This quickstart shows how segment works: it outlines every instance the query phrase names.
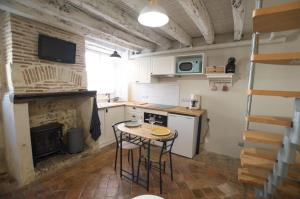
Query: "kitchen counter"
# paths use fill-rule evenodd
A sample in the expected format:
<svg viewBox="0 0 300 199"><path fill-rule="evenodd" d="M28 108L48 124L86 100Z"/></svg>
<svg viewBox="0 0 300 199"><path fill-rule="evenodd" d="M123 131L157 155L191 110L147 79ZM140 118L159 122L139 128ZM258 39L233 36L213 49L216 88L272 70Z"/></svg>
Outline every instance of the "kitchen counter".
<svg viewBox="0 0 300 199"><path fill-rule="evenodd" d="M130 102L112 102L110 103L98 103L98 108L101 109L109 108L113 107L124 106L128 106L141 108L155 110L162 111L170 113L180 114L194 116L199 117L205 113L206 111L205 109L193 110L190 109L186 107L178 106L173 107L169 108L160 108L149 103Z"/></svg>

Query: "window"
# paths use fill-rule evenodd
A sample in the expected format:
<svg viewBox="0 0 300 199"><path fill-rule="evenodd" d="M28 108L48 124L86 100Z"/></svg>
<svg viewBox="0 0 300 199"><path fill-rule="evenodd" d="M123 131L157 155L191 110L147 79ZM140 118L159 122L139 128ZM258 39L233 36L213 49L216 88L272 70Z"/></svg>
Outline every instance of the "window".
<svg viewBox="0 0 300 199"><path fill-rule="evenodd" d="M116 96L127 99L127 76L126 63L126 59L111 58L108 54L102 53L97 51L86 49L86 58L87 76L88 90L97 90L97 93L100 94L110 93Z"/></svg>

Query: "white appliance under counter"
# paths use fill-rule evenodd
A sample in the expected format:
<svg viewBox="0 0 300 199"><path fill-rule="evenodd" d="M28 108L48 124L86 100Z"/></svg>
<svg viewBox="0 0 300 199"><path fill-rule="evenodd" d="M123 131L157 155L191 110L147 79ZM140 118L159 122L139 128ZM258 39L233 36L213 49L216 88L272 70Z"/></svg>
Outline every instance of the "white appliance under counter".
<svg viewBox="0 0 300 199"><path fill-rule="evenodd" d="M173 147L172 152L176 154L190 158L193 158L196 152L197 138L199 119L199 117L189 116L177 114L168 114L168 127L172 129L173 130L177 130L178 132L178 136L174 143Z"/></svg>

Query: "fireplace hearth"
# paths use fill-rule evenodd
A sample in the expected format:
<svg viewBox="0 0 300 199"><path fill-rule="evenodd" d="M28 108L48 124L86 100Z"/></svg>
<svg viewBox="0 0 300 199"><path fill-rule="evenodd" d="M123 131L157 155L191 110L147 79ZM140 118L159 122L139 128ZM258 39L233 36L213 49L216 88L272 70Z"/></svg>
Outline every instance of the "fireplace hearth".
<svg viewBox="0 0 300 199"><path fill-rule="evenodd" d="M63 124L61 124L57 122L52 122L54 123L50 123L36 127L31 128L30 131L32 148L33 162L35 166L37 162L38 162L54 154L61 153L63 153L63 137L62 132Z"/></svg>

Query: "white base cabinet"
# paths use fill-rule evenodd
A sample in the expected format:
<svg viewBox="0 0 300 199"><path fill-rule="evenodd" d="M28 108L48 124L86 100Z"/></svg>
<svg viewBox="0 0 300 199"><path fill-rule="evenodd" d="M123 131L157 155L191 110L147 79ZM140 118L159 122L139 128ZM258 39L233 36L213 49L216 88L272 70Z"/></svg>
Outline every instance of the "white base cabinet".
<svg viewBox="0 0 300 199"><path fill-rule="evenodd" d="M115 142L114 131L113 133L112 125L118 122L124 121L124 106L119 106L121 107L114 107L102 109L98 111L98 114L100 118L101 126L101 130L102 134L99 139L100 139L99 142L100 147L105 146L114 142Z"/></svg>

